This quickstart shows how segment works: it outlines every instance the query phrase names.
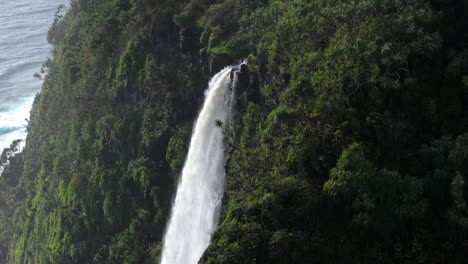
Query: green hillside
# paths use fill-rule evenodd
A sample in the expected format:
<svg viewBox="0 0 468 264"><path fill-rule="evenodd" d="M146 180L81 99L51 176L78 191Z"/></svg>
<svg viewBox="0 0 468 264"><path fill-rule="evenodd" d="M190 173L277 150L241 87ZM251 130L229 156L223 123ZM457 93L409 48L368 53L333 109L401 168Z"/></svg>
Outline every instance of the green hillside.
<svg viewBox="0 0 468 264"><path fill-rule="evenodd" d="M225 66L246 58L249 70L239 84L243 95L234 126L224 128L226 139L232 143L232 154L227 165L227 184L219 226L208 249L200 262L213 264L286 263L465 263L468 254L468 106L468 1L459 0L191 0L72 0L70 10L59 9L47 38L54 45L53 58L43 65L44 85L32 108L26 148L16 155L17 141L0 156L0 164L4 171L0 179L0 263L30 264L35 263L158 263L171 203L187 150L193 124L204 97L209 78Z"/></svg>

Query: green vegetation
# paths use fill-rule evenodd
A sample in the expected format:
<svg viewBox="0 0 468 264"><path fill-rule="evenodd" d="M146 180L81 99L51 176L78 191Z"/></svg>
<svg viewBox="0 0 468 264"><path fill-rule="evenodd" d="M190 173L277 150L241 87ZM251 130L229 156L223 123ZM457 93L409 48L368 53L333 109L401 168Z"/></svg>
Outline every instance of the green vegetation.
<svg viewBox="0 0 468 264"><path fill-rule="evenodd" d="M12 263L155 263L174 188L174 182L187 148L187 136L191 131L191 126L181 126L192 122L207 82L195 60L185 56L178 51L177 30L173 25L173 15L180 5L172 0L157 4L143 1L98 1L72 1L70 10L64 15L60 7L49 33L49 41L54 44L54 59L44 65L45 79L41 94L36 98L28 130L27 147L21 154L13 155L6 151L2 157L2 164L11 156L0 181L1 263L7 263L6 258Z"/></svg>
<svg viewBox="0 0 468 264"><path fill-rule="evenodd" d="M227 169L228 178L220 225L200 263L466 263L468 248L468 117L467 3L460 0L355 0L351 1L309 0L278 1L272 0L194 0L190 1L74 0L66 14L59 10L47 38L54 46L54 58L44 65L44 85L33 106L26 148L17 154L17 141L0 158L0 262L10 263L157 263L160 254L162 237L176 180L183 165L194 119L208 81L206 61L248 59L251 82L247 90L249 102L238 110L235 126L223 128L232 153Z"/></svg>

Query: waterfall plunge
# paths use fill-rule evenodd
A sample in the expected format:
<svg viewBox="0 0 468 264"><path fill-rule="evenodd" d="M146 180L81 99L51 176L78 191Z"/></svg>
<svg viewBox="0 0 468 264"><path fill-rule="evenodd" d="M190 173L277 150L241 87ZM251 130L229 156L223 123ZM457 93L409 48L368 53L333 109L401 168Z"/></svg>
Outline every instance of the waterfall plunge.
<svg viewBox="0 0 468 264"><path fill-rule="evenodd" d="M196 264L208 246L212 235L218 223L222 197L224 192L225 172L224 166L227 156L222 134L219 128L215 127L215 121L220 119L224 123L231 123L234 101L234 91L235 77L230 76L234 67L227 67L212 78L205 93L205 101L194 128L189 149L178 188L170 219L165 236L161 260L161 264Z"/></svg>

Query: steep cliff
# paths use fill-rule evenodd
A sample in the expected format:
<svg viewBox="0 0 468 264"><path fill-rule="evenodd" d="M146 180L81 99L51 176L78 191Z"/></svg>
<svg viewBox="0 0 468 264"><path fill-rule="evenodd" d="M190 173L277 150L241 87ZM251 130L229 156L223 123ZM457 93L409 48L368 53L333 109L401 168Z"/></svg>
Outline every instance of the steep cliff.
<svg viewBox="0 0 468 264"><path fill-rule="evenodd" d="M181 51L179 44L179 30L173 22L173 16L179 9L179 3L172 1L149 2L139 1L101 1L73 1L70 9L64 17L59 14L49 33L49 41L54 44L53 59L44 65L46 74L42 91L35 100L28 129L27 145L22 154L14 157L24 163L21 173L7 171L3 176L1 200L6 204L2 209L2 239L5 248L9 247L9 260L14 263L153 263L159 253L159 247L178 173L184 160L193 122L209 77L203 74L197 58ZM17 179L8 182L7 178Z"/></svg>
<svg viewBox="0 0 468 264"><path fill-rule="evenodd" d="M160 257L161 242L176 184L186 153L193 123L210 76L229 64L246 57L248 64L241 76L235 126L222 129L231 148L227 171L227 184L220 224L201 263L464 263L468 250L467 164L468 134L468 107L467 4L460 0L425 0L403 1L359 0L351 1L307 0L283 1L257 0L195 0L191 1L109 0L73 0L69 11L62 19L59 15L49 33L49 41L54 44L54 58L45 64L45 82L32 110L26 147L22 153L4 152L1 161L5 169L0 182L0 261L16 263L156 263Z"/></svg>

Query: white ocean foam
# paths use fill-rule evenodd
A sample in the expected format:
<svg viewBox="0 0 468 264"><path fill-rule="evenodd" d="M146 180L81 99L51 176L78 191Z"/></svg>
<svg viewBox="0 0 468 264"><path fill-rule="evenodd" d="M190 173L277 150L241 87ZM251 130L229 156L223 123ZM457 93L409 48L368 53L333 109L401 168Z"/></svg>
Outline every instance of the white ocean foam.
<svg viewBox="0 0 468 264"><path fill-rule="evenodd" d="M27 98L20 101L14 109L6 112L0 113L0 127L17 127L22 126L28 122L24 119L27 119L29 116L29 112L33 102L34 98L32 96L31 98Z"/></svg>
<svg viewBox="0 0 468 264"><path fill-rule="evenodd" d="M69 0L28 0L0 1L0 44L0 153L5 147L9 147L13 140L26 138L27 120L34 97L40 89L42 82L33 77L34 73L39 71L42 64L50 55L50 47L46 41L47 32L53 20L56 8L61 4L68 4Z"/></svg>
<svg viewBox="0 0 468 264"><path fill-rule="evenodd" d="M0 113L0 128L12 128L9 132L0 136L0 152L5 148L10 146L13 140L20 139L24 140L26 137L26 129L28 124L29 112L31 108L34 98L27 98L18 104L18 107L10 111Z"/></svg>

